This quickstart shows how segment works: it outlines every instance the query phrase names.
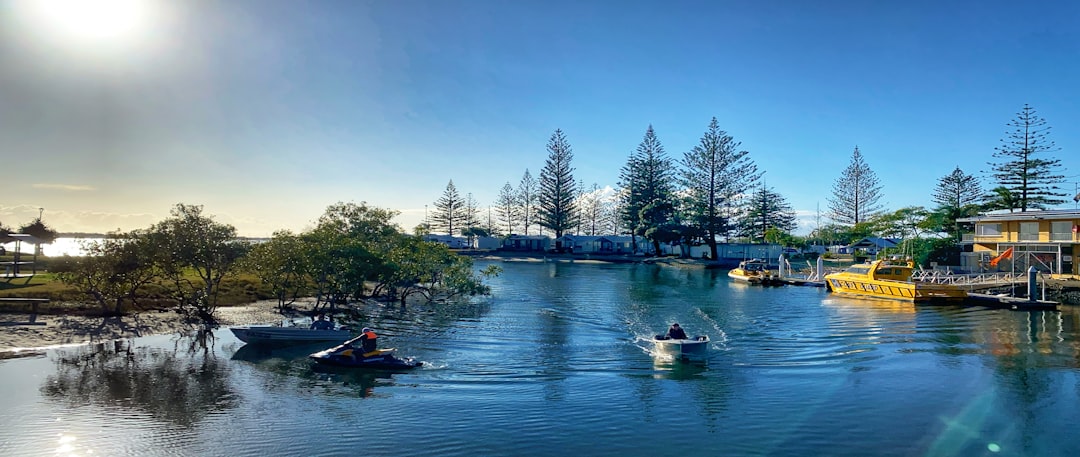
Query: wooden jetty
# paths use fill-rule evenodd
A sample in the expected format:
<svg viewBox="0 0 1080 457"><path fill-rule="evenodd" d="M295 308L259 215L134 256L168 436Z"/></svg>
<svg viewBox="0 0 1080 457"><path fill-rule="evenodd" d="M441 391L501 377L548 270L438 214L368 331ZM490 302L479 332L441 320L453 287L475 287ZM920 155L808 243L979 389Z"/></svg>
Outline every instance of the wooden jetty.
<svg viewBox="0 0 1080 457"><path fill-rule="evenodd" d="M783 278L779 278L779 282L784 284L800 286L819 287L825 287L824 281L818 281L805 279L785 277Z"/></svg>

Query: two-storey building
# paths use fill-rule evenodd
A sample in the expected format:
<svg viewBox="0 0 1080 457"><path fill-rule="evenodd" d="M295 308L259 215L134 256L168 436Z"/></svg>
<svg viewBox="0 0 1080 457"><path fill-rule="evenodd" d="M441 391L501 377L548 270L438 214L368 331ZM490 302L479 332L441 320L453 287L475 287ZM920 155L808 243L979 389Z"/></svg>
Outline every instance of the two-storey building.
<svg viewBox="0 0 1080 457"><path fill-rule="evenodd" d="M1077 231L1080 226L1080 210L1047 210L989 214L976 217L958 219L958 222L974 223L974 233L964 235L962 243L971 245L971 250L961 256L962 267L970 271L1024 271L1032 265L1040 271L1058 275L1080 276L1075 256L1080 254L1080 238Z"/></svg>

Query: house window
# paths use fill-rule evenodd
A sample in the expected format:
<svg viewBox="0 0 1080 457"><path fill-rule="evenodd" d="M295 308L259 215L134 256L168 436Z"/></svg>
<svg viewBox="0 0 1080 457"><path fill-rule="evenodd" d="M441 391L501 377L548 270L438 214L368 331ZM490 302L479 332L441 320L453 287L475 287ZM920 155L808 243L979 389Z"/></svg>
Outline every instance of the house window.
<svg viewBox="0 0 1080 457"><path fill-rule="evenodd" d="M983 237L998 237L1002 236L1002 224L998 223L981 223L976 225L976 235Z"/></svg>
<svg viewBox="0 0 1080 457"><path fill-rule="evenodd" d="M1038 230L1039 222L1021 222L1019 225L1019 241L1039 241L1039 234Z"/></svg>
<svg viewBox="0 0 1080 457"><path fill-rule="evenodd" d="M1055 221L1051 222L1050 241L1071 241L1073 235L1072 231L1073 221Z"/></svg>

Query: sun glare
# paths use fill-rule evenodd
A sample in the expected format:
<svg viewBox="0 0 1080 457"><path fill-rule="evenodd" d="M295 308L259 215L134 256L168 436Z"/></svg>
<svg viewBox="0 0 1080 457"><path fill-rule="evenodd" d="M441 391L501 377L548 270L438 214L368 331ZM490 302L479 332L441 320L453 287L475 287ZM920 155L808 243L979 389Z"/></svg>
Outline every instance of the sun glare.
<svg viewBox="0 0 1080 457"><path fill-rule="evenodd" d="M142 39L148 26L148 0L34 0L23 2L27 15L44 34L65 44L77 46L123 45Z"/></svg>

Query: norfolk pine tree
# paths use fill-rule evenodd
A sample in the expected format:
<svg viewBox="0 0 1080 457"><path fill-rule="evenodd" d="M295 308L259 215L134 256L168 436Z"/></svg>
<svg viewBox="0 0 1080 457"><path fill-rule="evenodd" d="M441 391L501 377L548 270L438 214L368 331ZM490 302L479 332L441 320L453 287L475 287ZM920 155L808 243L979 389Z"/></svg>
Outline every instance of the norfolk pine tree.
<svg viewBox="0 0 1080 457"><path fill-rule="evenodd" d="M760 189L754 192L744 210L739 222L739 235L755 241L765 242L765 235L771 229L775 229L786 234L792 232L798 227L794 212L782 195L767 187L762 183Z"/></svg>
<svg viewBox="0 0 1080 457"><path fill-rule="evenodd" d="M537 208L539 185L536 180L530 173L528 169L526 169L515 193L516 203L520 209L520 215L523 228L523 235L528 236L530 226L535 223L535 219Z"/></svg>
<svg viewBox="0 0 1080 457"><path fill-rule="evenodd" d="M882 209L878 202L881 196L881 188L875 173L864 160L856 145L849 165L833 185L833 198L829 199L830 218L840 224L852 226L865 222Z"/></svg>
<svg viewBox="0 0 1080 457"><path fill-rule="evenodd" d="M1055 143L1048 139L1050 129L1043 118L1037 116L1034 109L1026 103L1022 109L1008 125L1015 129L1002 141L993 156L1004 160L996 164L991 163L993 176L999 184L1017 196L1020 211L1025 212L1028 208L1037 209L1045 209L1063 203L1064 199L1056 198L1065 196L1056 185L1063 183L1065 178L1061 171L1060 159L1036 159L1035 155L1057 151Z"/></svg>
<svg viewBox="0 0 1080 457"><path fill-rule="evenodd" d="M432 231L444 232L448 235L454 236L454 227L461 229L466 219L466 213L465 202L460 195L454 185L452 180L450 180L443 194L434 204L435 208L432 217Z"/></svg>
<svg viewBox="0 0 1080 457"><path fill-rule="evenodd" d="M674 172L672 161L667 157L661 144L655 134L653 127L649 125L641 142L634 152L629 157L620 174L620 186L628 190L622 209L624 222L632 229L632 235L645 235L647 231L664 225L671 219L674 208L674 202L672 185ZM659 240L655 237L651 237L655 252L659 253ZM636 251L636 238L631 242Z"/></svg>
<svg viewBox="0 0 1080 457"><path fill-rule="evenodd" d="M540 175L538 200L539 204L538 214L541 226L553 231L556 239L561 238L566 230L573 228L576 224L577 211L575 207L575 195L576 187L571 164L573 154L570 146L563 132L557 129L552 135L547 145L549 154Z"/></svg>
<svg viewBox="0 0 1080 457"><path fill-rule="evenodd" d="M953 172L939 179L938 184L933 193L932 199L938 206L933 215L939 222L940 230L945 232L953 230L958 241L961 236L961 227L955 222L958 218L977 215L980 208L979 202L985 198L978 179L974 176L966 174L957 166Z"/></svg>
<svg viewBox="0 0 1080 457"><path fill-rule="evenodd" d="M729 212L724 208L732 206L731 197L741 194L754 185L761 176L756 165L749 157L749 151L740 150L741 144L719 128L717 119L713 117L699 144L685 154L683 159L682 184L687 190L688 223L704 236L709 247L712 260L718 258L717 237L722 234L727 233L731 225Z"/></svg>
<svg viewBox="0 0 1080 457"><path fill-rule="evenodd" d="M514 234L513 230L514 224L520 217L521 210L517 203L513 188L508 181L506 182L497 197L496 206L496 212L498 219L507 229L507 235Z"/></svg>

